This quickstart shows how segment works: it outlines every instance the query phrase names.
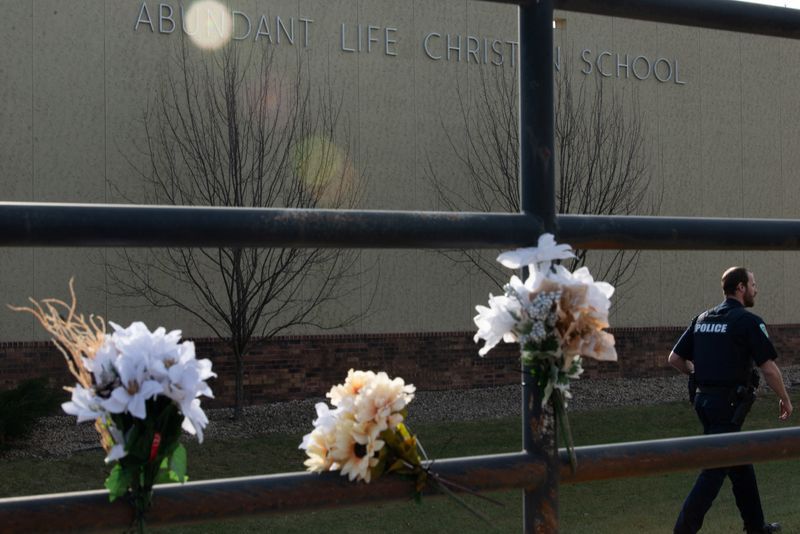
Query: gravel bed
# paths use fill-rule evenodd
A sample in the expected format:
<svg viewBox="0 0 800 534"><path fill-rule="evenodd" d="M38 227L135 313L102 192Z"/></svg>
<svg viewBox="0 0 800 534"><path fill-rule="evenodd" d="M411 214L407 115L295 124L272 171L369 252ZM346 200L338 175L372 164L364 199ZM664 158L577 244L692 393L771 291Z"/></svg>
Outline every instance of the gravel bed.
<svg viewBox="0 0 800 534"><path fill-rule="evenodd" d="M520 385L502 387L468 390L419 391L410 407L411 414L409 420L415 423L460 420L464 421L519 416L521 405ZM686 399L686 379L679 375L671 377L630 379L587 379L574 381L571 388L574 396L569 405L570 412L621 406L649 405ZM304 433L308 431L315 416L314 404L326 399L313 398L304 400L245 407L243 420L233 422L231 409L216 409L207 411L210 421L205 433L207 439L224 438L228 440L272 433ZM40 419L31 435L20 446L0 454L0 460L25 457L46 458L66 457L74 452L99 448L96 431L90 423L77 424L73 416L53 416ZM800 386L800 365L782 369L787 387ZM762 385L761 396L768 393Z"/></svg>

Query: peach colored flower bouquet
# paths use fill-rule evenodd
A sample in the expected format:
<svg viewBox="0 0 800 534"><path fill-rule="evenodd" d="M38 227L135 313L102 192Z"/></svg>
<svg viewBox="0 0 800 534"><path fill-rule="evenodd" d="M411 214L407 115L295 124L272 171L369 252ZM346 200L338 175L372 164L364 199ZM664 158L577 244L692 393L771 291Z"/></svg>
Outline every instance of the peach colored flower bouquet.
<svg viewBox="0 0 800 534"><path fill-rule="evenodd" d="M398 377L391 380L385 372L362 371L350 369L344 383L332 387L327 395L333 408L322 402L316 404L317 418L313 421L314 429L304 437L299 448L306 451L307 458L304 463L308 471L315 472L338 471L352 481L368 483L385 474L401 475L414 480L414 496L418 503L426 486L430 484L484 521L489 521L452 491L456 489L496 504L498 502L444 478L430 470L431 463L416 436L411 433L404 423L408 405L414 398L415 387Z"/></svg>
<svg viewBox="0 0 800 534"><path fill-rule="evenodd" d="M300 448L305 450L308 457L304 464L311 472L339 471L350 480L361 480L367 482L385 472L402 471L420 475L415 469L421 465L416 438L411 436L403 423L406 413L406 406L414 397L415 386L404 384L403 378L390 379L385 372L357 371L351 369L344 383L331 388L327 396L335 408L331 409L326 403L318 403L316 407L317 417L314 421L314 430L305 436ZM419 483L424 486L424 475Z"/></svg>

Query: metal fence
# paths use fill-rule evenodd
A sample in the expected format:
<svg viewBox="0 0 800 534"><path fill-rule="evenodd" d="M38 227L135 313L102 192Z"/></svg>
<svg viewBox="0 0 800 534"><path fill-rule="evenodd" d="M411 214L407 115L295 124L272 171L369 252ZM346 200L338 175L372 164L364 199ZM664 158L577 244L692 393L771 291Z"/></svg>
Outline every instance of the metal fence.
<svg viewBox="0 0 800 534"><path fill-rule="evenodd" d="M555 210L553 60L553 8L572 11L800 39L800 11L726 0L517 0L519 10L520 68L521 214L202 208L22 203L0 203L0 246L169 246L200 247L227 246L395 248L490 248L532 245L543 231L554 232L560 240L581 248L655 249L800 250L800 220L775 220L557 215ZM558 532L558 484L800 457L800 428L577 448L578 471L570 472L564 453L554 455L552 429L541 431L549 415L538 409L541 392L523 379L523 450L518 453L440 460L436 464L437 473L479 491L519 488L525 492L523 532ZM156 505L147 517L150 524L190 522L409 498L409 485L387 477L369 485L349 483L335 474L315 475L297 473L199 482L156 488ZM109 504L104 490L69 494L0 499L0 530L14 532L126 528L133 514L125 503Z"/></svg>

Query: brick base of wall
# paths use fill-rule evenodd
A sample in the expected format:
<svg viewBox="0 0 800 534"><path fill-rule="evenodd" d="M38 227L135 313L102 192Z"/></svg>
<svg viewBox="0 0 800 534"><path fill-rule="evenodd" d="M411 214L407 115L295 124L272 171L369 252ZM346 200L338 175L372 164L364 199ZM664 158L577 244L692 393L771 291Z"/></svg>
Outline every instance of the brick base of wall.
<svg viewBox="0 0 800 534"><path fill-rule="evenodd" d="M500 344L485 358L477 357L478 346L472 340L473 332L339 335L280 337L265 341L251 351L246 360L244 374L244 392L246 405L322 396L332 385L342 382L349 368L383 370L391 376L400 376L421 390L433 390L492 387L520 383L519 361L515 344ZM682 332L682 327L660 327L656 328L619 328L609 330L615 335L619 362L585 361L585 378L628 378L668 376L675 372L666 365L667 355ZM0 342L0 390L10 389L28 378L45 377L54 388L74 384L62 356L50 342ZM203 404L210 407L230 406L234 398L234 364L232 355L219 339L196 339L198 358L211 358L217 378L209 381L217 399ZM780 357L778 363L783 366L800 364L800 325L778 325L769 328Z"/></svg>

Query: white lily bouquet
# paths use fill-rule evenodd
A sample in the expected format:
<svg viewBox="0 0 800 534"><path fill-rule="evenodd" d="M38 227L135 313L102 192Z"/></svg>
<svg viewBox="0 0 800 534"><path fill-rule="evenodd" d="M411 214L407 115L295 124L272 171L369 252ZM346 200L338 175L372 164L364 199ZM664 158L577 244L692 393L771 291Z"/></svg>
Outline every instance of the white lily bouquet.
<svg viewBox="0 0 800 534"><path fill-rule="evenodd" d="M196 435L200 443L208 420L200 405L199 396L214 397L205 381L214 376L209 359L196 360L194 344L190 341L180 342L181 332L177 330L169 332L160 327L152 332L141 322L134 322L127 329L109 321L114 333L107 335L103 318L90 315L88 320L76 312L76 297L70 280L71 305L57 299L31 300L33 307L11 307L17 311L31 312L52 336L55 344L65 357L69 369L78 382L74 388L65 388L72 393L71 401L61 404L66 413L77 416L77 422L94 421L106 453L105 463L117 462L105 482L111 501L127 495L135 507L138 530L144 529L144 514L151 502L154 483L186 482L186 451L179 441L181 429Z"/></svg>
<svg viewBox="0 0 800 534"><path fill-rule="evenodd" d="M497 259L504 266L513 269L528 267L529 275L524 282L514 275L504 287L505 295L489 297L489 307L475 306L478 313L473 319L479 330L474 337L475 341L486 340L479 353L483 357L501 341L519 343L523 365L527 366L544 392L542 406L552 399L555 413L564 422L564 432L571 463L575 468L575 458L566 412L567 400L571 398L570 380L579 378L582 371L581 356L603 361L617 361L613 335L603 330L609 327L608 314L614 287L606 282L595 281L587 268L583 267L573 272L554 262L575 257L569 245L555 243L553 234L544 234L539 238L537 247L525 248L500 254Z"/></svg>

